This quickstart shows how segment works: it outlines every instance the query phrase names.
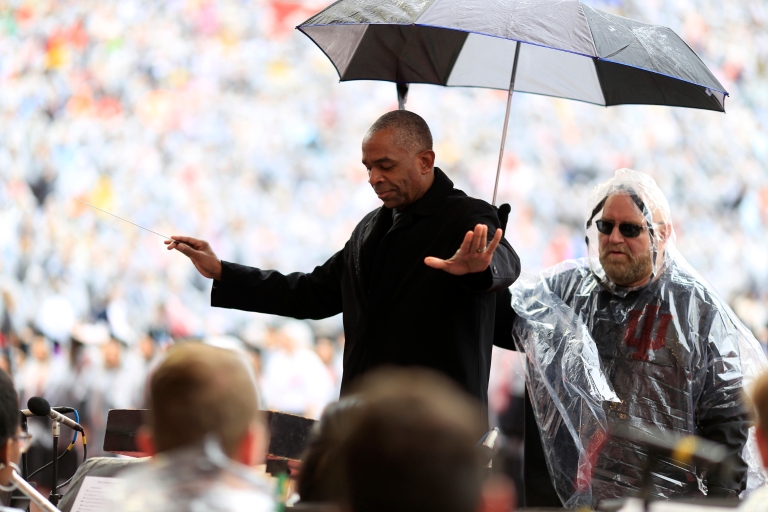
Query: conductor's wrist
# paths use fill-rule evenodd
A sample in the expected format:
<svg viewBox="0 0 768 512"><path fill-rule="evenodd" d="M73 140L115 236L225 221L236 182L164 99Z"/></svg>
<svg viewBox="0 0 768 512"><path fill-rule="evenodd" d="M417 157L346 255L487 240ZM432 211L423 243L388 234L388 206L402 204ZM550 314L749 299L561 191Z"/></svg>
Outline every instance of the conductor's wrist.
<svg viewBox="0 0 768 512"><path fill-rule="evenodd" d="M220 281L222 280L223 270L223 266L221 260L217 259L216 262L215 269L214 267L214 272L212 272L212 278L216 281Z"/></svg>

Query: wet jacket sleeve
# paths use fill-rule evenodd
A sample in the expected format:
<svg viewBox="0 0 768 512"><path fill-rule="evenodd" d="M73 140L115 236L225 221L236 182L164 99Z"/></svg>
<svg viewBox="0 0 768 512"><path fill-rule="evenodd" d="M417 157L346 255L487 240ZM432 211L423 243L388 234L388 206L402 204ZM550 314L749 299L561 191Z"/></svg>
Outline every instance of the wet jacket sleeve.
<svg viewBox="0 0 768 512"><path fill-rule="evenodd" d="M265 270L222 261L222 281L214 281L211 297L211 305L215 307L230 308L304 319L317 319L329 317L342 312L341 281L344 269L344 249L333 255L329 260L309 273L291 273L286 275L273 270Z"/></svg>
<svg viewBox="0 0 768 512"><path fill-rule="evenodd" d="M473 291L484 292L496 292L507 288L512 285L519 276L521 268L518 256L506 238L503 238L494 253L489 267L482 272L467 274L460 277L462 284ZM476 212L468 217L466 226L467 230L471 230L478 224L485 224L488 228L488 244L491 241L496 231L500 226L500 222L496 213L490 205L484 205L488 208L478 208Z"/></svg>
<svg viewBox="0 0 768 512"><path fill-rule="evenodd" d="M733 463L733 470L731 474L718 470L707 473L708 497L738 497L741 491L745 489L748 467L743 457L743 450L747 440L750 422L747 410L743 401L742 373L738 350L738 334L735 327L728 325L721 315L717 314L709 332L707 361L708 365L706 383L698 403L696 421L701 436L724 446L729 450Z"/></svg>

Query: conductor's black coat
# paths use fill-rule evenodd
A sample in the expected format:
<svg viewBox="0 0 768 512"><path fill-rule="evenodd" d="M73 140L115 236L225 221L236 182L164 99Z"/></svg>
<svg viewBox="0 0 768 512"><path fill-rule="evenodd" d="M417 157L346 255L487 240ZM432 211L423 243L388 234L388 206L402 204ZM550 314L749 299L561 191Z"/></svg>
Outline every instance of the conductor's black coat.
<svg viewBox="0 0 768 512"><path fill-rule="evenodd" d="M509 243L503 238L487 271L458 277L427 266L423 261L428 255L448 259L457 251L466 233L479 223L487 225L489 240L501 223L493 207L458 190L443 172L435 168L435 181L423 197L393 218L393 210L383 206L366 215L356 227L344 248L310 273L280 274L223 261L222 280L213 283L212 306L238 309L299 318L321 319L343 312L345 338L342 395L354 379L372 368L383 365L425 366L447 375L486 405L490 357L494 334L495 292L511 285L520 273L519 259Z"/></svg>

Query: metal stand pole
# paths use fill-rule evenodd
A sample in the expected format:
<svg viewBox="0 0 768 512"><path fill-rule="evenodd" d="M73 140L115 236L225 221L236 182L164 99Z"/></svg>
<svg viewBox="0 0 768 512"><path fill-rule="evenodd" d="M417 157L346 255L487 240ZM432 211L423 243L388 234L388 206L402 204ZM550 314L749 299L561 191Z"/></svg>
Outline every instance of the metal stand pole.
<svg viewBox="0 0 768 512"><path fill-rule="evenodd" d="M507 132L507 128L510 111L511 102L515 83L520 48L521 42L516 42L513 66L510 82L509 91L504 122L501 142L499 158L492 201L492 205L496 205L497 194L499 178Z"/></svg>
<svg viewBox="0 0 768 512"><path fill-rule="evenodd" d="M26 451L22 455L22 477L25 481L28 477L28 456ZM27 417L22 414L21 417L21 425L23 433L28 433L28 426Z"/></svg>
<svg viewBox="0 0 768 512"><path fill-rule="evenodd" d="M57 493L58 479L58 445L60 434L60 423L54 420L52 423L53 449L52 474L52 480L51 491L49 495L49 502L55 506L57 505L61 496Z"/></svg>
<svg viewBox="0 0 768 512"><path fill-rule="evenodd" d="M13 493L11 499L11 506L22 510L28 512L30 508L30 499L18 486ZM26 452L22 454L21 461L21 477L25 482L28 478L28 454ZM22 432L28 433L28 426L27 417L23 414L21 414L21 424Z"/></svg>

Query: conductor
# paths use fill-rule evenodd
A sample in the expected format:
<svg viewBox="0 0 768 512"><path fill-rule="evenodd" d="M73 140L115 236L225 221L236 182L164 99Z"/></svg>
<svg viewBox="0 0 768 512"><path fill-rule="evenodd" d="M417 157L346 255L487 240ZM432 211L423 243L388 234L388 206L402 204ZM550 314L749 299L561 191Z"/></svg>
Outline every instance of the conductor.
<svg viewBox="0 0 768 512"><path fill-rule="evenodd" d="M430 129L421 117L409 111L394 111L383 115L370 127L362 142L362 162L368 172L369 182L383 205L365 216L355 228L343 249L309 273L283 274L219 260L207 242L184 236L174 236L165 244L189 257L202 276L214 279L211 297L212 306L252 311L304 319L320 319L342 313L346 340L344 352L341 394L346 394L355 378L380 365L421 366L443 372L486 406L495 310L496 291L509 287L520 274L519 258L503 236L496 210L484 201L467 196L436 166Z"/></svg>

